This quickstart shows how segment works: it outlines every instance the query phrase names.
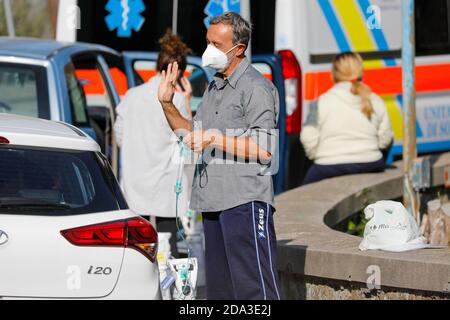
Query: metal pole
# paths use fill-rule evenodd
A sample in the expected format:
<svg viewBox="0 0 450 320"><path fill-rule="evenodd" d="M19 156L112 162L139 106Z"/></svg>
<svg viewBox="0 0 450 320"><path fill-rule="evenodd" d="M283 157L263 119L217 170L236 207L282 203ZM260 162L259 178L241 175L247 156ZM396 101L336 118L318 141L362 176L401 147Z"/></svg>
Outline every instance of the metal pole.
<svg viewBox="0 0 450 320"><path fill-rule="evenodd" d="M178 16L178 0L173 0L173 7L172 24L172 30L173 34L177 34Z"/></svg>
<svg viewBox="0 0 450 320"><path fill-rule="evenodd" d="M3 0L5 13L6 20L8 33L9 37L15 37L15 30L13 18L12 9L10 0Z"/></svg>
<svg viewBox="0 0 450 320"><path fill-rule="evenodd" d="M402 21L403 35L402 58L403 82L403 122L404 126L403 149L404 173L404 186L403 199L405 206L416 218L419 223L420 215L418 206L417 195L412 186L412 162L417 157L416 142L416 120L415 99L416 97L415 90L415 11L414 0L402 0Z"/></svg>

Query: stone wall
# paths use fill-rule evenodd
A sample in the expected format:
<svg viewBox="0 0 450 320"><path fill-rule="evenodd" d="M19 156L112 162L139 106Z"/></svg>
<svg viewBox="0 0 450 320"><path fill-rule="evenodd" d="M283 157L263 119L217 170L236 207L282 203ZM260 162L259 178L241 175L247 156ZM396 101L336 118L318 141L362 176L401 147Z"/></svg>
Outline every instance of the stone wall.
<svg viewBox="0 0 450 320"><path fill-rule="evenodd" d="M282 295L283 299L294 300L435 300L450 299L450 293L440 293L415 290L409 290L396 288L382 287L379 289L369 289L366 284L348 281L340 281L329 279L299 275L282 272L280 275L280 280L282 288Z"/></svg>
<svg viewBox="0 0 450 320"><path fill-rule="evenodd" d="M331 229L332 227L375 201L399 198L402 194L402 163L398 162L384 173L337 177L295 189L276 197L277 211L275 215L275 222L278 244L278 267L286 299L442 299L448 299L450 290L450 249L430 249L396 253L370 250L363 252L358 249L361 238ZM450 164L450 152L432 159L433 166L432 179L433 186L438 186L443 184L445 166ZM379 273L381 289L372 293L366 285L374 267Z"/></svg>

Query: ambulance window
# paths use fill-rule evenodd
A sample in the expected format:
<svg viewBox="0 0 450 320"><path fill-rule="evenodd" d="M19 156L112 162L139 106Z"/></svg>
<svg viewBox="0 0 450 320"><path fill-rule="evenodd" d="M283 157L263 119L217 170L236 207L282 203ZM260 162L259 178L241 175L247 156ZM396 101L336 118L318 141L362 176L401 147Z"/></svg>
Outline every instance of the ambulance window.
<svg viewBox="0 0 450 320"><path fill-rule="evenodd" d="M446 54L450 53L450 0L436 0L432 1L416 0L416 47L417 55L421 56Z"/></svg>

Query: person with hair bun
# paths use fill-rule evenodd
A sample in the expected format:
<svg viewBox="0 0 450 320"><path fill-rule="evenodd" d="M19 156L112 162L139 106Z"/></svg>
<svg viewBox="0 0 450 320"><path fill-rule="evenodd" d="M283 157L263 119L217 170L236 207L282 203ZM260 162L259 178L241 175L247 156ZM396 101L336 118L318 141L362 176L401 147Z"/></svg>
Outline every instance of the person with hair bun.
<svg viewBox="0 0 450 320"><path fill-rule="evenodd" d="M157 63L158 79L160 82L160 76L163 71L167 71L168 66L170 63L177 62L179 66L179 72L178 83L176 88L177 92L183 94L186 99L186 105L188 120L192 119L192 114L190 106L190 102L192 94L192 88L188 79L183 75L187 67L187 55L193 52L179 37L168 30L164 36L159 41L161 49L160 54L159 52Z"/></svg>
<svg viewBox="0 0 450 320"><path fill-rule="evenodd" d="M335 85L328 91L319 97L316 112L312 112L304 125L300 138L307 156L314 162L308 171L303 182L303 185L342 175L385 171L385 163L382 151L389 148L393 140L393 134L386 107L382 99L372 91L363 81L363 61L359 53L345 52L334 57L332 65L332 75Z"/></svg>
<svg viewBox="0 0 450 320"><path fill-rule="evenodd" d="M159 41L161 49L157 61L157 75L151 78L148 82L129 90L117 108L117 117L115 125L115 131L118 144L121 149L121 185L130 208L141 215L155 217L157 232L168 232L172 234L170 241L172 256L178 257L176 242L175 199L174 186L177 179L178 161L180 151L177 136L173 133L161 108L158 98L158 88L161 81L161 73L165 71L170 63L177 62L180 67L174 100L174 104L182 116L189 121L192 117L190 106L190 101L192 90L189 80L183 75L187 65L187 56L191 51L187 45L177 36L168 30ZM183 175L183 181L184 189L180 196L179 203L179 213L185 213L188 208L188 183L187 176Z"/></svg>

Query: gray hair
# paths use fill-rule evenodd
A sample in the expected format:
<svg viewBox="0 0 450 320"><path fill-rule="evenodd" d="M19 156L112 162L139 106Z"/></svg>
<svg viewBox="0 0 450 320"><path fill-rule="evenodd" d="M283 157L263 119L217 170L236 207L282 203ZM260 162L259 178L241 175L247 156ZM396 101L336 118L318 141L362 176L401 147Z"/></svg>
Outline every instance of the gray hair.
<svg viewBox="0 0 450 320"><path fill-rule="evenodd" d="M232 11L228 11L221 15L216 17L211 20L211 25L215 25L221 23L225 25L229 25L232 27L233 35L233 45L240 44L245 44L247 47L251 39L252 28L251 24L247 21L240 15Z"/></svg>

